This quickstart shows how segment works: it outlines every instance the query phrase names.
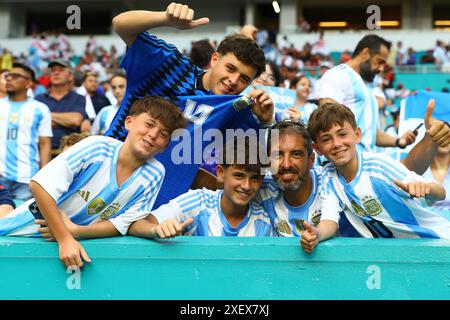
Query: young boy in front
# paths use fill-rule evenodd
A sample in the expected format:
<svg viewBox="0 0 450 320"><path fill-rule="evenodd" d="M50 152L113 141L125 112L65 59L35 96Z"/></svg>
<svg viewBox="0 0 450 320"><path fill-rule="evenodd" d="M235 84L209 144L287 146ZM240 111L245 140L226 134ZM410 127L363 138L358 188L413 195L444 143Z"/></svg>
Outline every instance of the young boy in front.
<svg viewBox="0 0 450 320"><path fill-rule="evenodd" d="M271 236L275 234L268 215L263 208L252 200L258 192L262 182L263 176L260 163L253 164L251 155L258 154L247 138L244 145L236 146L236 142L240 142L240 139L234 138L224 145L222 156L223 162L217 166L217 172L218 180L223 183L223 190L214 191L205 189L190 190L150 213L146 219L142 219L132 224L129 230L130 235L149 238L171 238L182 234L198 236ZM243 153L246 161L239 161Z"/></svg>
<svg viewBox="0 0 450 320"><path fill-rule="evenodd" d="M308 128L316 151L327 158L330 162L324 169L324 190L322 190L322 217L317 229L305 222L306 232L302 235L301 244L305 251L311 252L318 242L331 237L339 230L342 236L356 236L370 238L443 238L450 239L450 221L432 210L426 205L445 198L445 189L437 183L424 181L420 176L408 170L405 166L386 155L368 152L358 152L356 146L361 140L361 131L356 125L354 115L350 109L340 104L332 103L323 106L313 112L308 123Z"/></svg>
<svg viewBox="0 0 450 320"><path fill-rule="evenodd" d="M83 266L82 258L86 261L90 261L84 249L75 239L107 237L126 234L131 223L145 216L152 207L165 175L164 167L153 157L168 145L173 131L186 125L186 120L183 115L173 103L160 97L146 97L136 101L133 105L124 125L128 131L126 138L123 143L115 139L102 136L94 136L84 139L54 159L37 173L31 180L30 187L35 198L25 203L0 220L0 235L17 236L42 236L57 239L60 257L66 266Z"/></svg>

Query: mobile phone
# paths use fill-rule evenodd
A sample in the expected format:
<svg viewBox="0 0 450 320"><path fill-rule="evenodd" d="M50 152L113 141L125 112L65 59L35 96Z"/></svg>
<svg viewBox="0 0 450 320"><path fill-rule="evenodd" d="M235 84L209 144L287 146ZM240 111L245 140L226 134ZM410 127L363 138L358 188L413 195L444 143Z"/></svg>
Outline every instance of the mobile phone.
<svg viewBox="0 0 450 320"><path fill-rule="evenodd" d="M36 219L45 219L39 209L36 203L37 202L34 202L30 204L28 208L35 218Z"/></svg>
<svg viewBox="0 0 450 320"><path fill-rule="evenodd" d="M421 127L423 124L424 123L420 123L413 131L417 136L418 131Z"/></svg>

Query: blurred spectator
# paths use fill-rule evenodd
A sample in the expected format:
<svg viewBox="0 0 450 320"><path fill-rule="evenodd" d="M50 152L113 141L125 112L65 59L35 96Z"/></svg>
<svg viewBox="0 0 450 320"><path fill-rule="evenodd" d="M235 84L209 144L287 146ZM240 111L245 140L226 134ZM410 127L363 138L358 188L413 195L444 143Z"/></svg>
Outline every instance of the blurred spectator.
<svg viewBox="0 0 450 320"><path fill-rule="evenodd" d="M405 49L403 47L403 43L400 41L398 41L397 44L397 52L395 64L398 65L402 65L406 64L407 60L407 53Z"/></svg>
<svg viewBox="0 0 450 320"><path fill-rule="evenodd" d="M6 153L0 156L0 184L6 186L10 191L14 200L25 201L32 197L28 184L32 176L38 172L40 168L47 164L50 160L50 141L52 134L50 110L46 105L27 96L27 90L32 86L35 79L35 74L33 70L24 64L14 63L11 69L6 75L6 89L9 97L0 101L0 127L2 132L0 136L0 145L5 146Z"/></svg>
<svg viewBox="0 0 450 320"><path fill-rule="evenodd" d="M423 64L432 64L434 63L433 50L427 50L427 51L426 55L422 56L420 60L420 63Z"/></svg>
<svg viewBox="0 0 450 320"><path fill-rule="evenodd" d="M108 129L113 119L119 108L124 96L126 89L126 76L123 74L116 74L111 78L110 83L112 90L114 96L117 102L113 105L107 106L100 110L96 117L91 129L91 134L99 134L103 135Z"/></svg>
<svg viewBox="0 0 450 320"><path fill-rule="evenodd" d="M345 50L341 53L340 58L340 62L338 63L347 63L351 58L351 54L349 50Z"/></svg>
<svg viewBox="0 0 450 320"><path fill-rule="evenodd" d="M85 133L72 133L72 134L61 137L60 144L61 153L67 150L74 145L84 139L90 136L91 135L87 132L83 132Z"/></svg>
<svg viewBox="0 0 450 320"><path fill-rule="evenodd" d="M298 20L297 25L297 31L301 33L306 33L310 31L311 27L309 23L302 17L301 16Z"/></svg>
<svg viewBox="0 0 450 320"><path fill-rule="evenodd" d="M252 85L273 86L279 87L281 82L281 75L279 70L276 65L272 62L267 62L266 65L265 71L261 73L258 77L253 80Z"/></svg>
<svg viewBox="0 0 450 320"><path fill-rule="evenodd" d="M303 75L293 79L291 83L290 88L296 91L296 105L288 108L283 116L283 119L288 118L295 120L299 120L306 124L308 123L309 118L311 114L317 107L317 105L307 101L310 94L311 88L311 83L307 76Z"/></svg>
<svg viewBox="0 0 450 320"><path fill-rule="evenodd" d="M416 54L413 48L409 47L407 53L407 59L406 64L409 65L415 65L416 63Z"/></svg>
<svg viewBox="0 0 450 320"><path fill-rule="evenodd" d="M8 95L6 89L6 75L8 71L3 69L1 70L0 71L0 99L7 98Z"/></svg>
<svg viewBox="0 0 450 320"><path fill-rule="evenodd" d="M258 30L254 25L248 24L244 26L243 26L239 32L239 33L244 35L256 41L257 34Z"/></svg>
<svg viewBox="0 0 450 320"><path fill-rule="evenodd" d="M56 156L59 152L59 145L61 137L76 132L80 132L80 128L85 120L89 118L86 113L86 98L72 91L73 74L69 60L57 59L49 63L51 85L48 93L36 96L36 100L43 102L48 106L51 112L53 133L52 144L52 155Z"/></svg>
<svg viewBox="0 0 450 320"><path fill-rule="evenodd" d="M97 74L88 72L84 76L82 81L82 85L77 92L84 95L91 100L94 108L95 113L93 118L91 116L88 112L86 109L87 114L88 114L90 119L95 118L95 116L102 108L111 104L109 100L102 94L98 92L98 78Z"/></svg>
<svg viewBox="0 0 450 320"><path fill-rule="evenodd" d="M447 51L446 48L445 44L443 41L437 40L436 47L435 47L433 52L433 56L435 60L435 64L439 64L440 65L450 63L449 58L446 51Z"/></svg>
<svg viewBox="0 0 450 320"><path fill-rule="evenodd" d="M12 54L8 49L5 48L4 47L2 56L0 58L1 62L0 65L0 69L5 70L10 70L12 67L14 60L14 58Z"/></svg>
<svg viewBox="0 0 450 320"><path fill-rule="evenodd" d="M190 53L190 58L192 62L200 68L207 71L210 67L210 63L212 55L215 51L215 49L211 43L208 39L204 39L196 42L192 42Z"/></svg>

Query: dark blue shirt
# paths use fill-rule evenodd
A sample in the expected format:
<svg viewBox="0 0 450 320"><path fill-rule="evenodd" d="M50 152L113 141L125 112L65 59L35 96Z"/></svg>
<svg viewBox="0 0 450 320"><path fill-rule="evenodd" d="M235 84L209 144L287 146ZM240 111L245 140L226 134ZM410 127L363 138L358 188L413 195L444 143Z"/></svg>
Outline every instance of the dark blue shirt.
<svg viewBox="0 0 450 320"><path fill-rule="evenodd" d="M255 119L250 108L238 110L233 107L232 101L240 96L214 95L212 91L205 89L202 85L202 76L204 72L178 51L176 47L146 32L139 35L128 51L120 67L126 68L127 84L125 96L117 113L105 135L124 140L128 131L124 128L124 122L132 105L137 99L147 96L160 96L174 100L189 119L187 127L192 138L190 142L186 142L192 154L200 154L209 143L200 137L200 143L195 144L194 132L205 132L209 129L215 128L224 133L227 128L259 129L259 125ZM176 142L172 141L163 153L155 156L165 167L165 178L153 207L155 209L181 194L187 192L193 181L201 163L176 163L172 157L172 153L177 151L175 147Z"/></svg>
<svg viewBox="0 0 450 320"><path fill-rule="evenodd" d="M51 96L47 93L36 96L35 99L47 105L51 112L60 113L73 112L77 112L82 114L84 119L88 119L85 109L86 103L86 98L83 96L73 91L71 91L60 100L57 100ZM80 132L80 127L67 127L58 125L52 128L53 132L52 143L52 149L58 149L60 144L61 137L76 132Z"/></svg>
<svg viewBox="0 0 450 320"><path fill-rule="evenodd" d="M0 205L2 205L6 204L10 205L14 208L16 207L11 194L7 188L7 187L1 184L0 185Z"/></svg>

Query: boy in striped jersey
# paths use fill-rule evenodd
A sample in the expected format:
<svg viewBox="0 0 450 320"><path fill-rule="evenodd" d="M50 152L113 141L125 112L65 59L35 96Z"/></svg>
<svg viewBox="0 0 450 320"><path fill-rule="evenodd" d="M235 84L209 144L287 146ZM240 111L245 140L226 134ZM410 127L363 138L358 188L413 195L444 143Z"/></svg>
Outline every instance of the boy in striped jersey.
<svg viewBox="0 0 450 320"><path fill-rule="evenodd" d="M186 120L183 115L173 103L159 97L148 97L136 100L124 124L128 131L127 137L123 143L113 138L98 136L89 137L76 144L53 160L33 177L29 185L35 198L27 202L0 220L0 235L21 236L43 236L48 239L54 239L58 242L60 258L66 266L83 266L82 258L89 262L89 258L84 249L75 239L95 238L125 235L131 223L145 216L152 206L161 186L165 171L161 163L154 158L155 154L162 151L167 145L174 130L185 126Z"/></svg>
<svg viewBox="0 0 450 320"><path fill-rule="evenodd" d="M217 166L217 175L219 180L223 185L223 190L212 191L205 188L194 190L190 190L150 213L147 218L134 222L128 231L130 235L149 238L171 238L182 234L198 236L271 236L275 234L268 215L261 206L252 201L261 186L262 180L262 167L259 159L252 159L253 154L259 155L257 147L246 137L244 144L241 138L236 137L224 145L222 156L223 162Z"/></svg>
<svg viewBox="0 0 450 320"><path fill-rule="evenodd" d="M322 219L316 229L305 222L306 231L302 234L301 245L305 251L311 252L319 241L332 237L338 229L343 236L354 236L370 238L443 238L450 239L450 221L429 208L427 205L445 198L445 189L437 183L426 181L400 163L385 155L368 152L356 151L361 138L361 130L357 127L354 115L350 109L338 103L330 103L322 106L313 112L308 124L308 129L313 140L315 150L326 157L330 162L324 169L324 188L322 196Z"/></svg>

